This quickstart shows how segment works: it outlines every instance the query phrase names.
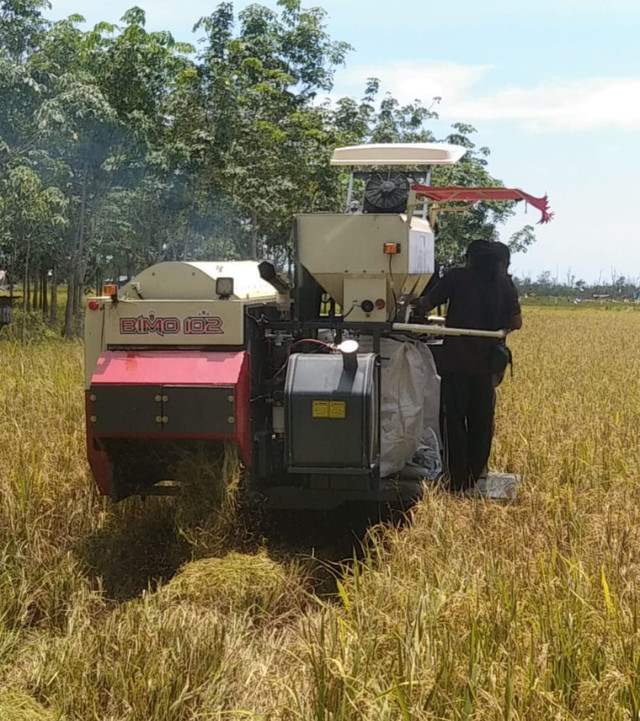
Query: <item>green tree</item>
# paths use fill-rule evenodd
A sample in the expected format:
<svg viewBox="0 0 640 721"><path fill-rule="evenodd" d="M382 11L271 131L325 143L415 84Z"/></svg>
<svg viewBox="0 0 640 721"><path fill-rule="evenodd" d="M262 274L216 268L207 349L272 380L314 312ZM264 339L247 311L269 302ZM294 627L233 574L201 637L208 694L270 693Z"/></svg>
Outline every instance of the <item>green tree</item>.
<svg viewBox="0 0 640 721"><path fill-rule="evenodd" d="M0 195L0 218L2 222L2 239L12 276L22 267L23 275L23 293L21 337L24 339L28 301L28 293L30 266L34 254L43 252L48 234L54 232L56 226L63 226L68 222L65 213L67 204L64 195L56 187L43 187L40 178L29 168L18 166L10 171L2 182L2 191Z"/></svg>
<svg viewBox="0 0 640 721"><path fill-rule="evenodd" d="M117 24L103 22L86 31L79 15L52 24L43 14L49 4L43 0L0 0L0 182L6 190L17 178L12 173L30 171L44 190L55 188L65 201L64 224L60 210L49 203L50 218L31 225L27 267L46 276L69 283L64 329L66 337L81 333L84 285L137 272L141 267L165 259L247 258L268 255L284 263L290 253L291 218L297 212L342 210L348 176L328 163L336 146L366 142L436 141L430 122L437 117L433 109L417 101L404 105L388 94L382 96L378 80L368 79L362 98L319 102L318 95L331 91L335 69L344 62L350 46L329 37L322 8L303 9L300 0L280 0L275 11L254 3L236 16L231 2L224 2L195 26L204 36L200 51L175 41L169 32L147 32L144 11L133 6ZM513 211L510 203L478 203L470 212L439 215L439 252L443 263L457 263L466 244L475 237L496 238L497 227ZM457 123L444 140L464 145L469 152L458 166L434 170L434 184L501 185L488 171L488 149L476 147L473 127ZM26 233L10 237L5 230L0 251L23 259ZM513 249L523 249L535 239L528 225L510 239ZM15 201L2 197L7 214Z"/></svg>
<svg viewBox="0 0 640 721"><path fill-rule="evenodd" d="M203 185L225 196L242 224L248 254L255 257L267 247L272 251L287 245L292 215L299 210L321 208L336 204L336 177L328 169L328 158L338 138L330 123L330 112L313 104L317 94L331 89L335 67L344 61L348 46L331 40L326 30L326 13L318 8L305 11L297 0L280 0L281 14L255 4L240 13L238 30L234 26L232 8L229 3L222 4L216 12L198 23L209 35L201 57L203 82L201 92L206 101L204 118L213 132L213 142L202 154Z"/></svg>
<svg viewBox="0 0 640 721"><path fill-rule="evenodd" d="M154 158L162 146L167 120L165 114L167 98L172 93L175 74L190 64L185 55L194 48L175 43L169 33L147 33L144 27L144 12L135 7L123 16L124 28L116 34L116 27L103 22L88 32L79 29L80 17L73 17L52 26L38 62L50 73L53 94L41 106L37 117L42 139L49 145L56 160L67 172L66 192L69 198L71 223L66 245L67 273L69 288L64 330L65 337L80 333L82 325L82 300L87 274L93 275L88 259L102 255L95 246L105 236L110 238L113 255L118 253L117 233L124 244L123 253L130 252L133 238L128 235L131 224L123 224L114 217L114 228L107 229L109 200L134 193L143 185Z"/></svg>
<svg viewBox="0 0 640 721"><path fill-rule="evenodd" d="M42 40L44 30L48 24L43 17L42 10L51 9L51 4L46 0L1 0L0 5L0 47L7 56L14 61L19 61Z"/></svg>

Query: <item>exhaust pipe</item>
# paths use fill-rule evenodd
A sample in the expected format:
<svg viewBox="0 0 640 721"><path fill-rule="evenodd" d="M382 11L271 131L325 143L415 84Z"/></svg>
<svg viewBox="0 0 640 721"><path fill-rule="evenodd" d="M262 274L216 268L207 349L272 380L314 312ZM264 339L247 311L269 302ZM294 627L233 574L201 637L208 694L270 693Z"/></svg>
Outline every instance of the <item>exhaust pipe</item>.
<svg viewBox="0 0 640 721"><path fill-rule="evenodd" d="M346 372L352 374L356 372L358 365L357 350L358 352L359 346L357 341L352 339L348 339L339 344L337 348L342 353L343 367Z"/></svg>
<svg viewBox="0 0 640 721"><path fill-rule="evenodd" d="M259 263L258 268L259 274L262 279L271 284L278 293L283 294L288 293L290 289L289 284L279 277L273 264L268 261L263 261Z"/></svg>

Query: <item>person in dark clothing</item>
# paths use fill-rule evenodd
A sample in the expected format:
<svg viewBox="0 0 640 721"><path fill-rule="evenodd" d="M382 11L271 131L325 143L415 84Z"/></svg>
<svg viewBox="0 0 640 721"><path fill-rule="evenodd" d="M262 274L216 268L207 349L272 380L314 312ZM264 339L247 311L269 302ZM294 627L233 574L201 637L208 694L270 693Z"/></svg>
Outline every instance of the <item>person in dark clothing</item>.
<svg viewBox="0 0 640 721"><path fill-rule="evenodd" d="M498 274L508 279L511 288L517 299L517 290L511 276L508 271L509 271L511 251L507 245L501 242L495 242L491 244L491 248L498 258ZM520 328L513 328L514 331ZM521 317L520 319L520 327L521 325Z"/></svg>
<svg viewBox="0 0 640 721"><path fill-rule="evenodd" d="M518 296L517 290L511 276L508 271L510 264L510 257L511 253L509 247L505 244L501 242L495 242L491 244L491 248L498 258L498 274L507 280L511 291L516 300ZM519 313L511 319L511 326L506 330L519 330L522 325L522 321L521 314ZM504 371L494 375L494 387L499 386L504 378Z"/></svg>
<svg viewBox="0 0 640 721"><path fill-rule="evenodd" d="M449 337L445 338L438 362L438 368L442 378L443 434L445 446L445 460L451 491L465 491L472 488L485 470L491 450L495 396L491 360L494 339L467 337ZM490 330L515 329L522 325L518 298L512 283L500 271L499 258L488 241L474 241L467 250L467 267L451 269L424 297L417 300L418 309L424 313L429 309L448 302L445 326L452 327Z"/></svg>
<svg viewBox="0 0 640 721"><path fill-rule="evenodd" d="M513 294L516 298L518 297L517 290L509 272L511 251L507 245L501 242L494 242L491 247L498 259L498 271L499 275L507 279ZM494 373L492 377L492 381L494 389L498 387L503 381L506 370ZM510 330L517 330L521 328L522 324L522 319L520 314L513 316ZM495 392L494 394L494 420L492 430L492 437L495 427ZM486 477L488 473L488 466L485 466L481 475Z"/></svg>

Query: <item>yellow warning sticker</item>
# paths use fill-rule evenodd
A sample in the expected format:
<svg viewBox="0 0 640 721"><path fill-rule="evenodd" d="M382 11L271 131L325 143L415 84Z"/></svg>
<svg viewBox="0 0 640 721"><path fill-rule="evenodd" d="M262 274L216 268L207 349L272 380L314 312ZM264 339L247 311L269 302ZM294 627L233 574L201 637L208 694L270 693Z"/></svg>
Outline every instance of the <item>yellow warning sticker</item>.
<svg viewBox="0 0 640 721"><path fill-rule="evenodd" d="M330 410L330 403L327 401L316 401L318 400L312 402L312 418L328 418Z"/></svg>
<svg viewBox="0 0 640 721"><path fill-rule="evenodd" d="M312 418L319 418L342 419L346 418L346 402L342 401L326 401L314 400L312 403Z"/></svg>

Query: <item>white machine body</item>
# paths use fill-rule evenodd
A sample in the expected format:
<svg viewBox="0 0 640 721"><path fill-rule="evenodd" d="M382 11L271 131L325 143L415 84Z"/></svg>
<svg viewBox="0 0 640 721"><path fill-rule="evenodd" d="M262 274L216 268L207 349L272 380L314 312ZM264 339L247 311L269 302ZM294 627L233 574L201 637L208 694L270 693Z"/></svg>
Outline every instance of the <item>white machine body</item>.
<svg viewBox="0 0 640 721"><path fill-rule="evenodd" d="M257 261L232 261L218 263L162 262L145 269L119 291L116 298L103 296L90 300L85 323L85 382L88 389L99 355L109 347L187 347L191 346L240 347L245 344L245 310L253 305L277 304L278 294L274 288L259 276ZM223 297L217 294L216 287L219 278L233 283L233 293Z"/></svg>
<svg viewBox="0 0 640 721"><path fill-rule="evenodd" d="M340 306L344 317L353 322L385 322L397 318L401 307L408 307L408 302L421 294L435 271L434 234L427 217L426 203L416 212L410 207L405 213L385 212L363 212L363 207L351 208L356 167L375 168L384 184L385 173L390 177L396 174L394 169L410 167L421 168L417 173L429 177L431 166L455 164L466 152L463 147L439 143L411 143L407 144L374 144L336 148L331 160L333 166L349 166L351 170L347 203L348 214L319 213L298 215L296 228L297 256L299 261L318 283Z"/></svg>

